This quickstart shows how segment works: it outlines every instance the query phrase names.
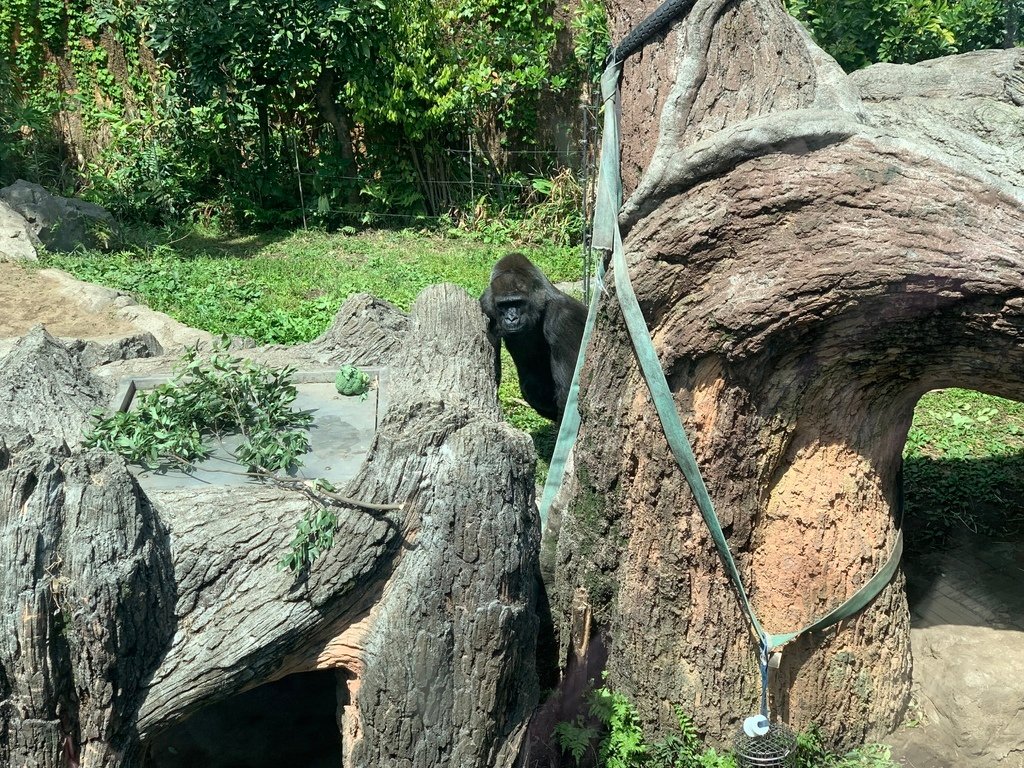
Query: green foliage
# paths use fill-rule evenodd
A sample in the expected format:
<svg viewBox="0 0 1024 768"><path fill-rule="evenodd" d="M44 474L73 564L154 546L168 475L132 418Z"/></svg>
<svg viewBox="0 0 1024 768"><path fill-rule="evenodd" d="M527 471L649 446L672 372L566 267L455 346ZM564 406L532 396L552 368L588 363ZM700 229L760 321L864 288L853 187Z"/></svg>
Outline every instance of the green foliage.
<svg viewBox="0 0 1024 768"><path fill-rule="evenodd" d="M570 723L560 723L555 730L555 736L561 749L570 755L578 766L597 741L597 768L738 768L735 756L704 747L691 718L678 706L673 708L680 731L652 744L646 741L636 709L625 695L602 686L591 692L590 713L599 722L600 730L581 717ZM840 756L828 750L824 745L819 729L813 726L808 731L797 734L796 750L792 756L792 768L895 768L888 746L875 744L866 745Z"/></svg>
<svg viewBox="0 0 1024 768"><path fill-rule="evenodd" d="M525 216L517 219L515 206L507 206L495 216L488 215L484 206L479 209L471 226L481 232L486 242L507 242L514 239L537 244L546 242L566 247L582 240L584 227L588 223L583 219L584 201L584 192L575 175L566 168L550 179L538 178L531 182L532 191L523 198L527 204Z"/></svg>
<svg viewBox="0 0 1024 768"><path fill-rule="evenodd" d="M818 726L812 725L808 730L798 733L793 768L828 768L835 765L836 757L825 748Z"/></svg>
<svg viewBox="0 0 1024 768"><path fill-rule="evenodd" d="M370 376L352 365L345 365L340 368L336 375L335 381L335 385L338 392L343 395L350 396L360 395L365 397L369 390L370 382Z"/></svg>
<svg viewBox="0 0 1024 768"><path fill-rule="evenodd" d="M905 516L913 534L907 544L918 550L926 550L941 544L951 531L961 528L988 535L1016 535L1024 530L1024 404L968 390L948 389L927 393L918 403L904 449Z"/></svg>
<svg viewBox="0 0 1024 768"><path fill-rule="evenodd" d="M120 454L129 461L153 468L163 465L177 465L189 469L194 462L208 457L212 449L209 441L231 435L242 435L244 439L234 455L250 472L278 472L300 465L299 456L309 449L307 430L313 416L291 409L297 392L291 381L294 370L288 367L277 369L232 356L227 341L223 339L209 359L201 358L196 347L188 350L176 368L172 380L136 396L133 410L107 416L101 411L94 413L95 423L84 439L85 447L97 447Z"/></svg>
<svg viewBox="0 0 1024 768"><path fill-rule="evenodd" d="M581 0L575 9L571 24L574 32L574 51L577 64L586 74L587 78L592 82L598 82L604 67L604 63L611 49L611 40L606 9L603 0Z"/></svg>
<svg viewBox="0 0 1024 768"><path fill-rule="evenodd" d="M635 707L625 695L605 687L593 690L590 697L590 714L600 723L601 731L587 724L581 716L574 723L560 723L554 732L560 748L571 755L578 766L593 743L600 737L597 747L597 765L601 768L735 768L735 761L730 755L720 755L713 748L704 749L691 720L678 706L674 709L679 727L679 734L670 734L663 740L651 744L646 741Z"/></svg>
<svg viewBox="0 0 1024 768"><path fill-rule="evenodd" d="M279 566L293 573L300 573L308 569L314 561L331 548L334 542L334 533L337 528L338 519L335 510L328 506L320 503L312 503L296 526L296 532L289 546L289 551L279 560ZM314 482L313 494L321 491L334 492L334 487L325 481L319 480Z"/></svg>
<svg viewBox="0 0 1024 768"><path fill-rule="evenodd" d="M543 89L562 91L569 84L565 74L551 71L550 59L559 26L546 0L448 0L440 4L444 9L440 34L450 42L451 58L443 63L440 78L447 86L443 102L452 115L469 110L488 116L520 139L530 140L538 124L539 97Z"/></svg>
<svg viewBox="0 0 1024 768"><path fill-rule="evenodd" d="M457 235L461 233L488 244L504 244L514 242L538 245L548 243L564 246L581 240L584 222L582 215L582 189L571 171L564 170L552 179L536 178L530 184L531 191L525 190L510 203L484 196L477 200L471 215L457 222L448 221L448 233Z"/></svg>
<svg viewBox="0 0 1024 768"><path fill-rule="evenodd" d="M332 227L449 221L468 225L494 243L518 227L560 243L579 241L578 190L561 181L565 159L543 151L548 105L572 103L596 80L611 41L602 0L550 3L545 0L411 0L404 3L362 0L331 4L315 0L102 0L89 4L43 0L8 0L0 6L0 183L21 176L65 192L73 190L132 218L156 222L187 218L272 228L310 221ZM1001 44L1011 0L862 0L838 4L820 0L787 0L788 7L847 69L875 61L907 61Z"/></svg>
<svg viewBox="0 0 1024 768"><path fill-rule="evenodd" d="M963 52L1001 46L1005 41L1008 13L1015 4L1018 14L1024 5L1020 0L957 0L947 3L945 19L955 41L959 52ZM1018 42L1022 41L1018 31Z"/></svg>
<svg viewBox="0 0 1024 768"><path fill-rule="evenodd" d="M898 764L893 760L890 747L884 744L872 743L852 750L842 757L836 764L836 768L894 768Z"/></svg>
<svg viewBox="0 0 1024 768"><path fill-rule="evenodd" d="M876 62L911 63L941 56L1002 45L1008 4L1005 0L869 0L836 3L826 0L784 0L787 9L807 27L816 41L849 72Z"/></svg>
<svg viewBox="0 0 1024 768"><path fill-rule="evenodd" d="M148 468L175 467L187 472L194 471L196 463L212 455L212 442L235 434L242 437L239 447L229 453L256 479L282 483L302 489L311 502L299 523L288 551L278 564L296 574L303 571L332 546L338 515L325 501L322 494L333 494L335 489L327 480L317 479L305 484L280 479L280 474L301 466L300 456L309 450L308 430L312 422L312 413L292 409L297 392L291 380L295 369L270 367L229 354L229 341L222 339L208 359L199 356L197 347L188 350L176 367L172 380L136 396L133 409L108 416L101 410L94 413L95 422L82 444L111 451Z"/></svg>
<svg viewBox="0 0 1024 768"><path fill-rule="evenodd" d="M679 706L675 705L674 710L679 728L679 735L670 733L661 741L651 745L649 765L653 768L735 768L736 764L735 759L730 755L719 755L714 748L704 748L691 718Z"/></svg>
<svg viewBox="0 0 1024 768"><path fill-rule="evenodd" d="M599 763L607 768L627 768L645 763L648 751L635 707L624 694L602 687L594 691L591 698L591 714L598 718L606 727L607 733L601 741L598 750Z"/></svg>
<svg viewBox="0 0 1024 768"><path fill-rule="evenodd" d="M856 748L841 756L831 752L824 745L820 730L816 725L812 725L808 730L797 734L797 744L793 759L793 768L895 768L896 764L892 760L890 748L882 744L869 744Z"/></svg>
<svg viewBox="0 0 1024 768"><path fill-rule="evenodd" d="M185 169L174 167L167 159L165 122L156 99L167 83L167 72L152 59L143 43L151 22L147 3L131 4L118 0L105 0L91 4L70 4L55 0L11 0L0 7L0 135L0 182L23 176L61 191L86 191L117 211L161 210L179 191ZM54 129L57 114L64 114L60 136Z"/></svg>
<svg viewBox="0 0 1024 768"><path fill-rule="evenodd" d="M598 738L598 731L593 727L586 724L582 716L578 716L574 722L561 722L556 725L553 734L561 750L573 758L578 767L581 763L582 759L591 749L591 744Z"/></svg>
<svg viewBox="0 0 1024 768"><path fill-rule="evenodd" d="M360 190L347 132L368 120L390 127L388 154L399 165L404 156L393 144L413 138L424 126L409 127L401 120L409 111L425 112L423 84L414 81L427 62L416 56L430 57L428 35L435 12L424 0L400 4L366 0L334 5L307 0L172 0L154 5L153 48L174 73L173 85L176 125L183 151L192 150L190 157L206 180L224 173L235 183L221 191L224 203L243 221L275 225L298 218L298 183L295 164L300 156L308 162L298 170L309 175L304 194L326 206L342 203ZM269 215L278 210L284 218Z"/></svg>
<svg viewBox="0 0 1024 768"><path fill-rule="evenodd" d="M542 183L557 173L558 158L537 151L542 98L575 100L606 34L601 5L589 0L572 16L577 54L566 57L558 48L564 24L547 0L413 0L403 3L362 0L333 4L312 0L102 0L89 6L50 0L9 0L0 7L0 181L22 176L65 191L73 188L125 215L156 222L189 215L273 227L304 221L362 226L399 214L404 222L446 215L470 219L483 183L488 206L521 210L531 201L534 179ZM526 160L505 153L509 146L531 148ZM54 115L71 115L55 136ZM469 184L470 164L475 163L476 190Z"/></svg>

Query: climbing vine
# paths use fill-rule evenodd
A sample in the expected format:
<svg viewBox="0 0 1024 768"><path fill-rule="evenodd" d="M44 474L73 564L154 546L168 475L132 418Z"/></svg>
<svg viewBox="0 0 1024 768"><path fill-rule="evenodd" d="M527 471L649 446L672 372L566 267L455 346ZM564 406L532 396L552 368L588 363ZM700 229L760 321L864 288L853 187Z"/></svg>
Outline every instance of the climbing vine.
<svg viewBox="0 0 1024 768"><path fill-rule="evenodd" d="M145 4L137 5L121 0L107 0L89 5L69 4L55 0L11 0L0 8L0 58L7 81L0 90L0 154L5 161L0 169L0 181L7 182L21 176L65 192L88 190L114 208L150 206L159 195L153 195L152 152L163 142L160 94L167 84L168 72L157 63L143 42L150 21Z"/></svg>

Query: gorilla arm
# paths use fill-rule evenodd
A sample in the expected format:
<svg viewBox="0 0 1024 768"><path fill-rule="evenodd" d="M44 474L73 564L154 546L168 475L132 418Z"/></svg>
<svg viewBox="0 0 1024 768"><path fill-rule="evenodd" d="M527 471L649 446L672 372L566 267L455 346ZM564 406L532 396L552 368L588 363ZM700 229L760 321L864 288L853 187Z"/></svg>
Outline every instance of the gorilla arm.
<svg viewBox="0 0 1024 768"><path fill-rule="evenodd" d="M548 304L544 325L544 336L551 350L551 372L555 387L555 398L560 420L561 415L564 410L581 345L587 314L585 305L560 292Z"/></svg>

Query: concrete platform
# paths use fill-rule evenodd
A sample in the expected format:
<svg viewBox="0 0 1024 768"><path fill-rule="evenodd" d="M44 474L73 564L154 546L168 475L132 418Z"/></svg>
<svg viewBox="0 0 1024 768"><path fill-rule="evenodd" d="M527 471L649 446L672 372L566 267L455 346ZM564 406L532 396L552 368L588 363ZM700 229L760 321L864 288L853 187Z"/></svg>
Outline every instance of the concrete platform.
<svg viewBox="0 0 1024 768"><path fill-rule="evenodd" d="M386 371L378 368L363 368L374 379L366 398L339 395L334 384L335 370L299 371L292 377L298 394L292 408L311 411L314 417L309 432L310 450L301 456L302 465L288 475L298 478L323 478L339 487L354 477L366 456L372 443L379 419L386 405ZM242 443L242 436L232 435L224 438L215 448L211 457L197 464L194 472L188 473L171 466L153 470L131 465L130 469L145 490L182 488L202 485L235 486L253 481L230 453ZM114 400L112 410L126 410L131 408L138 394L167 381L167 376L123 379Z"/></svg>

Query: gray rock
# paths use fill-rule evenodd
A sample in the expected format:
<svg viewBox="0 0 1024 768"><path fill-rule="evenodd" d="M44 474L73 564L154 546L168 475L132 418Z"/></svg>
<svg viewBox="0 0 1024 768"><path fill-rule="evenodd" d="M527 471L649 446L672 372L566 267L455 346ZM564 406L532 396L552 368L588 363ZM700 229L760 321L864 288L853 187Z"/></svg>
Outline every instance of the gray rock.
<svg viewBox="0 0 1024 768"><path fill-rule="evenodd" d="M37 260L36 247L38 241L25 218L0 200L0 261Z"/></svg>
<svg viewBox="0 0 1024 768"><path fill-rule="evenodd" d="M18 341L11 352L0 360L0 433L4 434L9 449L18 450L34 442L34 438L43 435L55 442L73 445L79 441L83 431L89 424L92 410L105 404L106 396L101 384L84 369L80 355L52 336L41 326L37 326Z"/></svg>
<svg viewBox="0 0 1024 768"><path fill-rule="evenodd" d="M33 235L51 251L66 252L79 247L106 249L116 233L117 227L111 214L99 205L69 198L54 196L42 187L19 179L13 184L0 190L0 199L26 220Z"/></svg>
<svg viewBox="0 0 1024 768"><path fill-rule="evenodd" d="M106 343L89 340L73 340L66 343L69 349L80 354L83 367L88 370L115 362L162 356L164 349L153 334L147 330L133 335L124 337L112 342Z"/></svg>

